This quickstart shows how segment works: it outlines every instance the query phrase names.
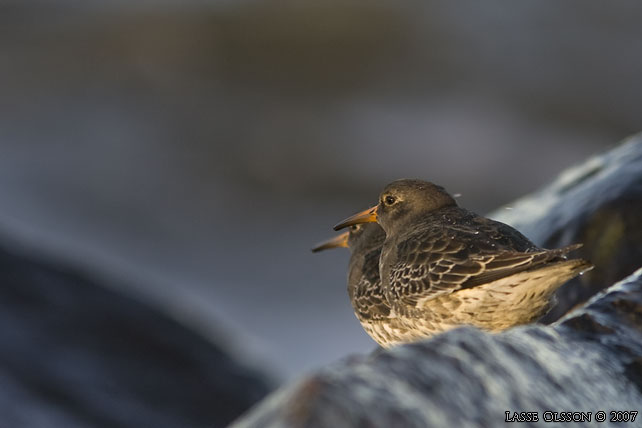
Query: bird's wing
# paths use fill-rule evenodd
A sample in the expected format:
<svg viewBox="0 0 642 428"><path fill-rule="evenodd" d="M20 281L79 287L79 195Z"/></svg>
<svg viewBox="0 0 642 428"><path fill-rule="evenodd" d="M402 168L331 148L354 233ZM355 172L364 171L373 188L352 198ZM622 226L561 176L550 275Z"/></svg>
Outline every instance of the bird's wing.
<svg viewBox="0 0 642 428"><path fill-rule="evenodd" d="M397 262L390 268L390 286L389 291L391 300L413 307L420 307L427 301L439 296L465 288L470 288L514 274L560 257L573 248L554 250L533 249L525 252L519 252L506 249L483 236L477 237L476 231L468 232L448 228L444 228L437 232L433 231L430 235L412 238L399 244ZM472 233L472 236L460 236L466 234Z"/></svg>
<svg viewBox="0 0 642 428"><path fill-rule="evenodd" d="M363 280L358 285L354 296L352 300L352 304L360 319L367 320L379 320L390 317L390 308L380 288L380 283L376 284Z"/></svg>

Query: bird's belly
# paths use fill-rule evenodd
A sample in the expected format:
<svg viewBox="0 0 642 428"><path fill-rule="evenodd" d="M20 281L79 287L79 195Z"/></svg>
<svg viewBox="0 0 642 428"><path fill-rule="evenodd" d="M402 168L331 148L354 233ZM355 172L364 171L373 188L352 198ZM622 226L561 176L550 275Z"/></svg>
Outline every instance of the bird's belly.
<svg viewBox="0 0 642 428"><path fill-rule="evenodd" d="M427 338L463 325L471 325L488 331L497 332L514 326L532 322L546 314L553 302L553 295L559 286L578 273L571 271L566 272L557 270L541 269L537 271L528 271L472 288L461 290L422 302L416 307L401 306L392 302L394 318L386 320L367 323L362 321L362 325L368 334L383 347L388 347Z"/></svg>
<svg viewBox="0 0 642 428"><path fill-rule="evenodd" d="M382 347L387 348L404 343L413 342L427 337L426 332L422 330L414 328L410 328L408 324L401 318L390 318L390 319L371 321L361 321L361 325L369 336Z"/></svg>

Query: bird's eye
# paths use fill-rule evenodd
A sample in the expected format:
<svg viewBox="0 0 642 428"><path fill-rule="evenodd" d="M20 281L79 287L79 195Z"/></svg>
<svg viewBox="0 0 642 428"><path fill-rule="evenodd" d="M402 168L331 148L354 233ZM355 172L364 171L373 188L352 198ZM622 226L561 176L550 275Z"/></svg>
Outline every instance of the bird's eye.
<svg viewBox="0 0 642 428"><path fill-rule="evenodd" d="M356 231L360 230L361 226L360 224L356 224L358 225L354 225L350 226L351 231L354 232L358 232Z"/></svg>
<svg viewBox="0 0 642 428"><path fill-rule="evenodd" d="M396 198L394 197L389 195L384 198L384 203L389 206L394 204L396 202Z"/></svg>

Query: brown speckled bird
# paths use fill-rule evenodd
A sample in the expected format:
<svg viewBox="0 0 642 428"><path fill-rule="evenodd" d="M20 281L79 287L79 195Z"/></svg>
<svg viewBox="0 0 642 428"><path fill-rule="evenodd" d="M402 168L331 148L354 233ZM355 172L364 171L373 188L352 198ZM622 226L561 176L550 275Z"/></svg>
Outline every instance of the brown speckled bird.
<svg viewBox="0 0 642 428"><path fill-rule="evenodd" d="M349 231L316 246L312 251L316 252L328 249L342 247L349 247L351 254L348 272L348 294L356 316L366 333L382 346L389 346L391 336L401 338L405 342L420 338L415 332L408 329L402 322L391 315L390 307L381 287L379 264L382 247L386 236L382 228L376 223L352 225Z"/></svg>
<svg viewBox="0 0 642 428"><path fill-rule="evenodd" d="M491 220L459 207L451 196L441 187L425 181L403 179L387 185L380 195L378 205L355 215L335 226L336 230L352 225L378 221L386 234L380 261L380 275L382 279L382 290L391 309L390 316L403 322L407 328L423 338L466 324L492 331L498 331L517 325L534 321L546 313L552 304L553 294L564 282L593 267L589 262L579 259L568 260L565 255L581 245L551 250L539 248L516 230L505 224ZM404 337L391 334L385 347L407 341Z"/></svg>

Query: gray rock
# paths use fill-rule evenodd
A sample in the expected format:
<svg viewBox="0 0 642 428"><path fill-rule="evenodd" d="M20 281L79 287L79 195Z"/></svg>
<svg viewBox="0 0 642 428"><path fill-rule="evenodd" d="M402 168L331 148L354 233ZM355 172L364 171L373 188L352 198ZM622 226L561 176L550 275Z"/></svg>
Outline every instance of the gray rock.
<svg viewBox="0 0 642 428"><path fill-rule="evenodd" d="M556 320L574 306L585 301L600 290L629 275L642 265L642 221L640 215L642 211L642 134L637 134L612 150L589 159L581 165L566 170L550 185L509 205L510 210L500 208L489 216L514 226L540 246L554 248L580 242L585 245L574 254L594 262L595 269L563 286L557 293L558 303L542 321L549 322Z"/></svg>
<svg viewBox="0 0 642 428"><path fill-rule="evenodd" d="M258 427L456 427L496 427L505 424L506 412L537 412L539 423L544 422L545 412L591 411L591 426L621 426L609 422L611 410L642 410L642 273L641 269L554 326L525 326L494 335L471 328L460 328L429 340L379 352L371 356L353 357L334 364L274 394L232 426L237 428ZM606 411L606 423L595 423L597 411ZM539 424L525 423L519 426L535 426Z"/></svg>
<svg viewBox="0 0 642 428"><path fill-rule="evenodd" d="M218 344L214 344L152 308L100 285L94 279L70 269L0 249L0 408L0 427L168 427L176 428L224 426L267 393L271 386L261 374L237 362Z"/></svg>

